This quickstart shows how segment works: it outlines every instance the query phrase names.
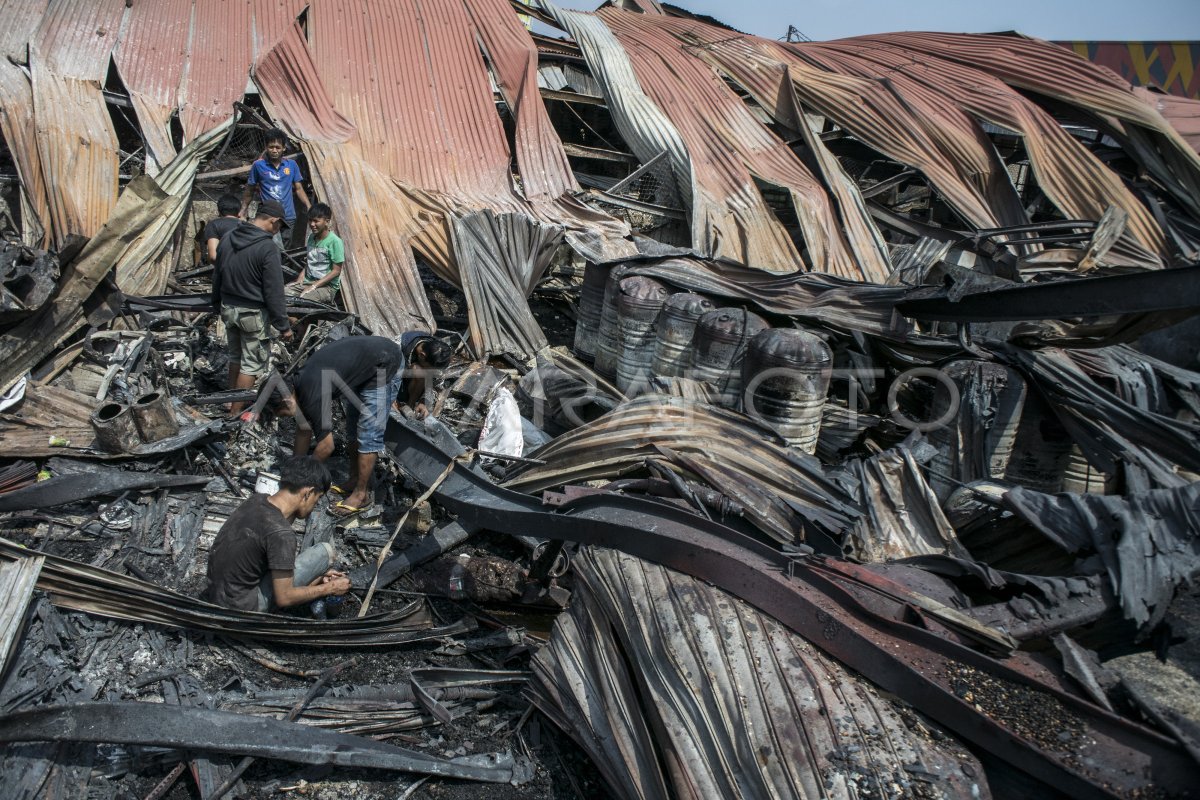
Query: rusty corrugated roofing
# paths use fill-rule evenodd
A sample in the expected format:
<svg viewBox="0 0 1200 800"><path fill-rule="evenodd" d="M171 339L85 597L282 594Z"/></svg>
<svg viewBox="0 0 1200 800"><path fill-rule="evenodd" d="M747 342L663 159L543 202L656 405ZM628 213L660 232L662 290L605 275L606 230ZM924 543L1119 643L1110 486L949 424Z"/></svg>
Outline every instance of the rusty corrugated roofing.
<svg viewBox="0 0 1200 800"><path fill-rule="evenodd" d="M154 3L137 3L129 10L121 40L113 52L113 59L134 105L148 149L160 165L166 163L176 152L170 133L170 121L180 102L180 86L188 60L188 47L191 30L193 0L162 0Z"/></svg>

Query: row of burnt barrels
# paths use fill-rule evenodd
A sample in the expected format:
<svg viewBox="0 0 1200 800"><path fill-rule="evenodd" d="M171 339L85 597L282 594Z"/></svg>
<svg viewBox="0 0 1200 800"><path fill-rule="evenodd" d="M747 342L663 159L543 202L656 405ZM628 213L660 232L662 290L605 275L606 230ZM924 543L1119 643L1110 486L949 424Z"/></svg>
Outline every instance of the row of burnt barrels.
<svg viewBox="0 0 1200 800"><path fill-rule="evenodd" d="M631 397L644 391L654 378L690 378L707 384L723 406L740 410L770 426L790 445L809 453L814 452L832 372L832 355L827 343L813 333L795 328L772 328L764 318L742 307L719 307L711 298L692 292L673 292L667 285L647 276L625 276L625 269L588 265L581 297L574 350L583 358L592 361L596 372Z"/></svg>
<svg viewBox="0 0 1200 800"><path fill-rule="evenodd" d="M574 348L581 357L592 362L597 373L631 397L644 392L654 379L689 378L706 383L722 405L742 411L773 429L789 445L808 453L815 452L824 420L844 418L845 408L826 406L834 362L828 343L814 333L796 328L774 328L760 316L742 307L719 307L713 299L694 292L678 292L648 276L628 275L627 268L588 264L581 295ZM1063 491L1104 493L1112 489L1110 477L1093 468L1041 398L1030 392L1021 376L1004 365L963 359L944 365L937 378L927 419L941 422L921 428L938 452L930 464L930 485L943 502L963 480L1001 479L1047 492Z"/></svg>

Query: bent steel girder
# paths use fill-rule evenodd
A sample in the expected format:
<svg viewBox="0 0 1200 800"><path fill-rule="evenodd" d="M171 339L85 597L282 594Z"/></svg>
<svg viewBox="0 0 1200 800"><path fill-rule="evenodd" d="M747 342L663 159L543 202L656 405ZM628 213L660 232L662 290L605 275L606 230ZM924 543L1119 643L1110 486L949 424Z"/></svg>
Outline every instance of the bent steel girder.
<svg viewBox="0 0 1200 800"><path fill-rule="evenodd" d="M499 487L459 462L433 494L465 526L613 548L708 581L769 614L819 648L971 742L1057 790L1079 797L1119 798L1150 785L1185 796L1192 788L1195 765L1177 742L1035 678L1039 669L1019 653L999 661L912 622L925 619L916 600L906 600L894 585L867 585L852 572L810 557L793 558L725 526L667 504L621 495L589 495L549 511L532 497ZM960 697L963 675L975 675L1005 698L1014 691L1039 708L1052 708L1080 733L1066 742L1036 738L1039 732L1006 714L1002 703L990 705L970 692ZM415 429L392 418L386 437L398 460L423 486L433 485L453 458ZM976 711L976 703L992 714Z"/></svg>

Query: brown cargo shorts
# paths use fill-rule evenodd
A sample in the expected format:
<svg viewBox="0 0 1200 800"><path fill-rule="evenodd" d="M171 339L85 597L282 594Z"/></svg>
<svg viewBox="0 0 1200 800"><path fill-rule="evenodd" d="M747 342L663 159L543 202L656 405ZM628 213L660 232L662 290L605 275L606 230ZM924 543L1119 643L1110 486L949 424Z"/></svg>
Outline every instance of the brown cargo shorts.
<svg viewBox="0 0 1200 800"><path fill-rule="evenodd" d="M234 306L222 306L221 317L226 329L227 350L230 361L240 363L239 371L243 374L256 377L263 377L269 372L271 358L270 349L271 329L267 321L266 310Z"/></svg>

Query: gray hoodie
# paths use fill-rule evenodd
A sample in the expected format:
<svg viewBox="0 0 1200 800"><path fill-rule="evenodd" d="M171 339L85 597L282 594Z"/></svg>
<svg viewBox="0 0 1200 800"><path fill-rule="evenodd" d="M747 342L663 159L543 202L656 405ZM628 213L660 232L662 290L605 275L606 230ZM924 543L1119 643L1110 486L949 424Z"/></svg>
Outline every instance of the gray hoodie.
<svg viewBox="0 0 1200 800"><path fill-rule="evenodd" d="M247 222L243 222L222 237L218 245L213 281L213 307L218 313L223 305L265 309L271 325L282 333L291 327L287 316L280 254L271 234Z"/></svg>

